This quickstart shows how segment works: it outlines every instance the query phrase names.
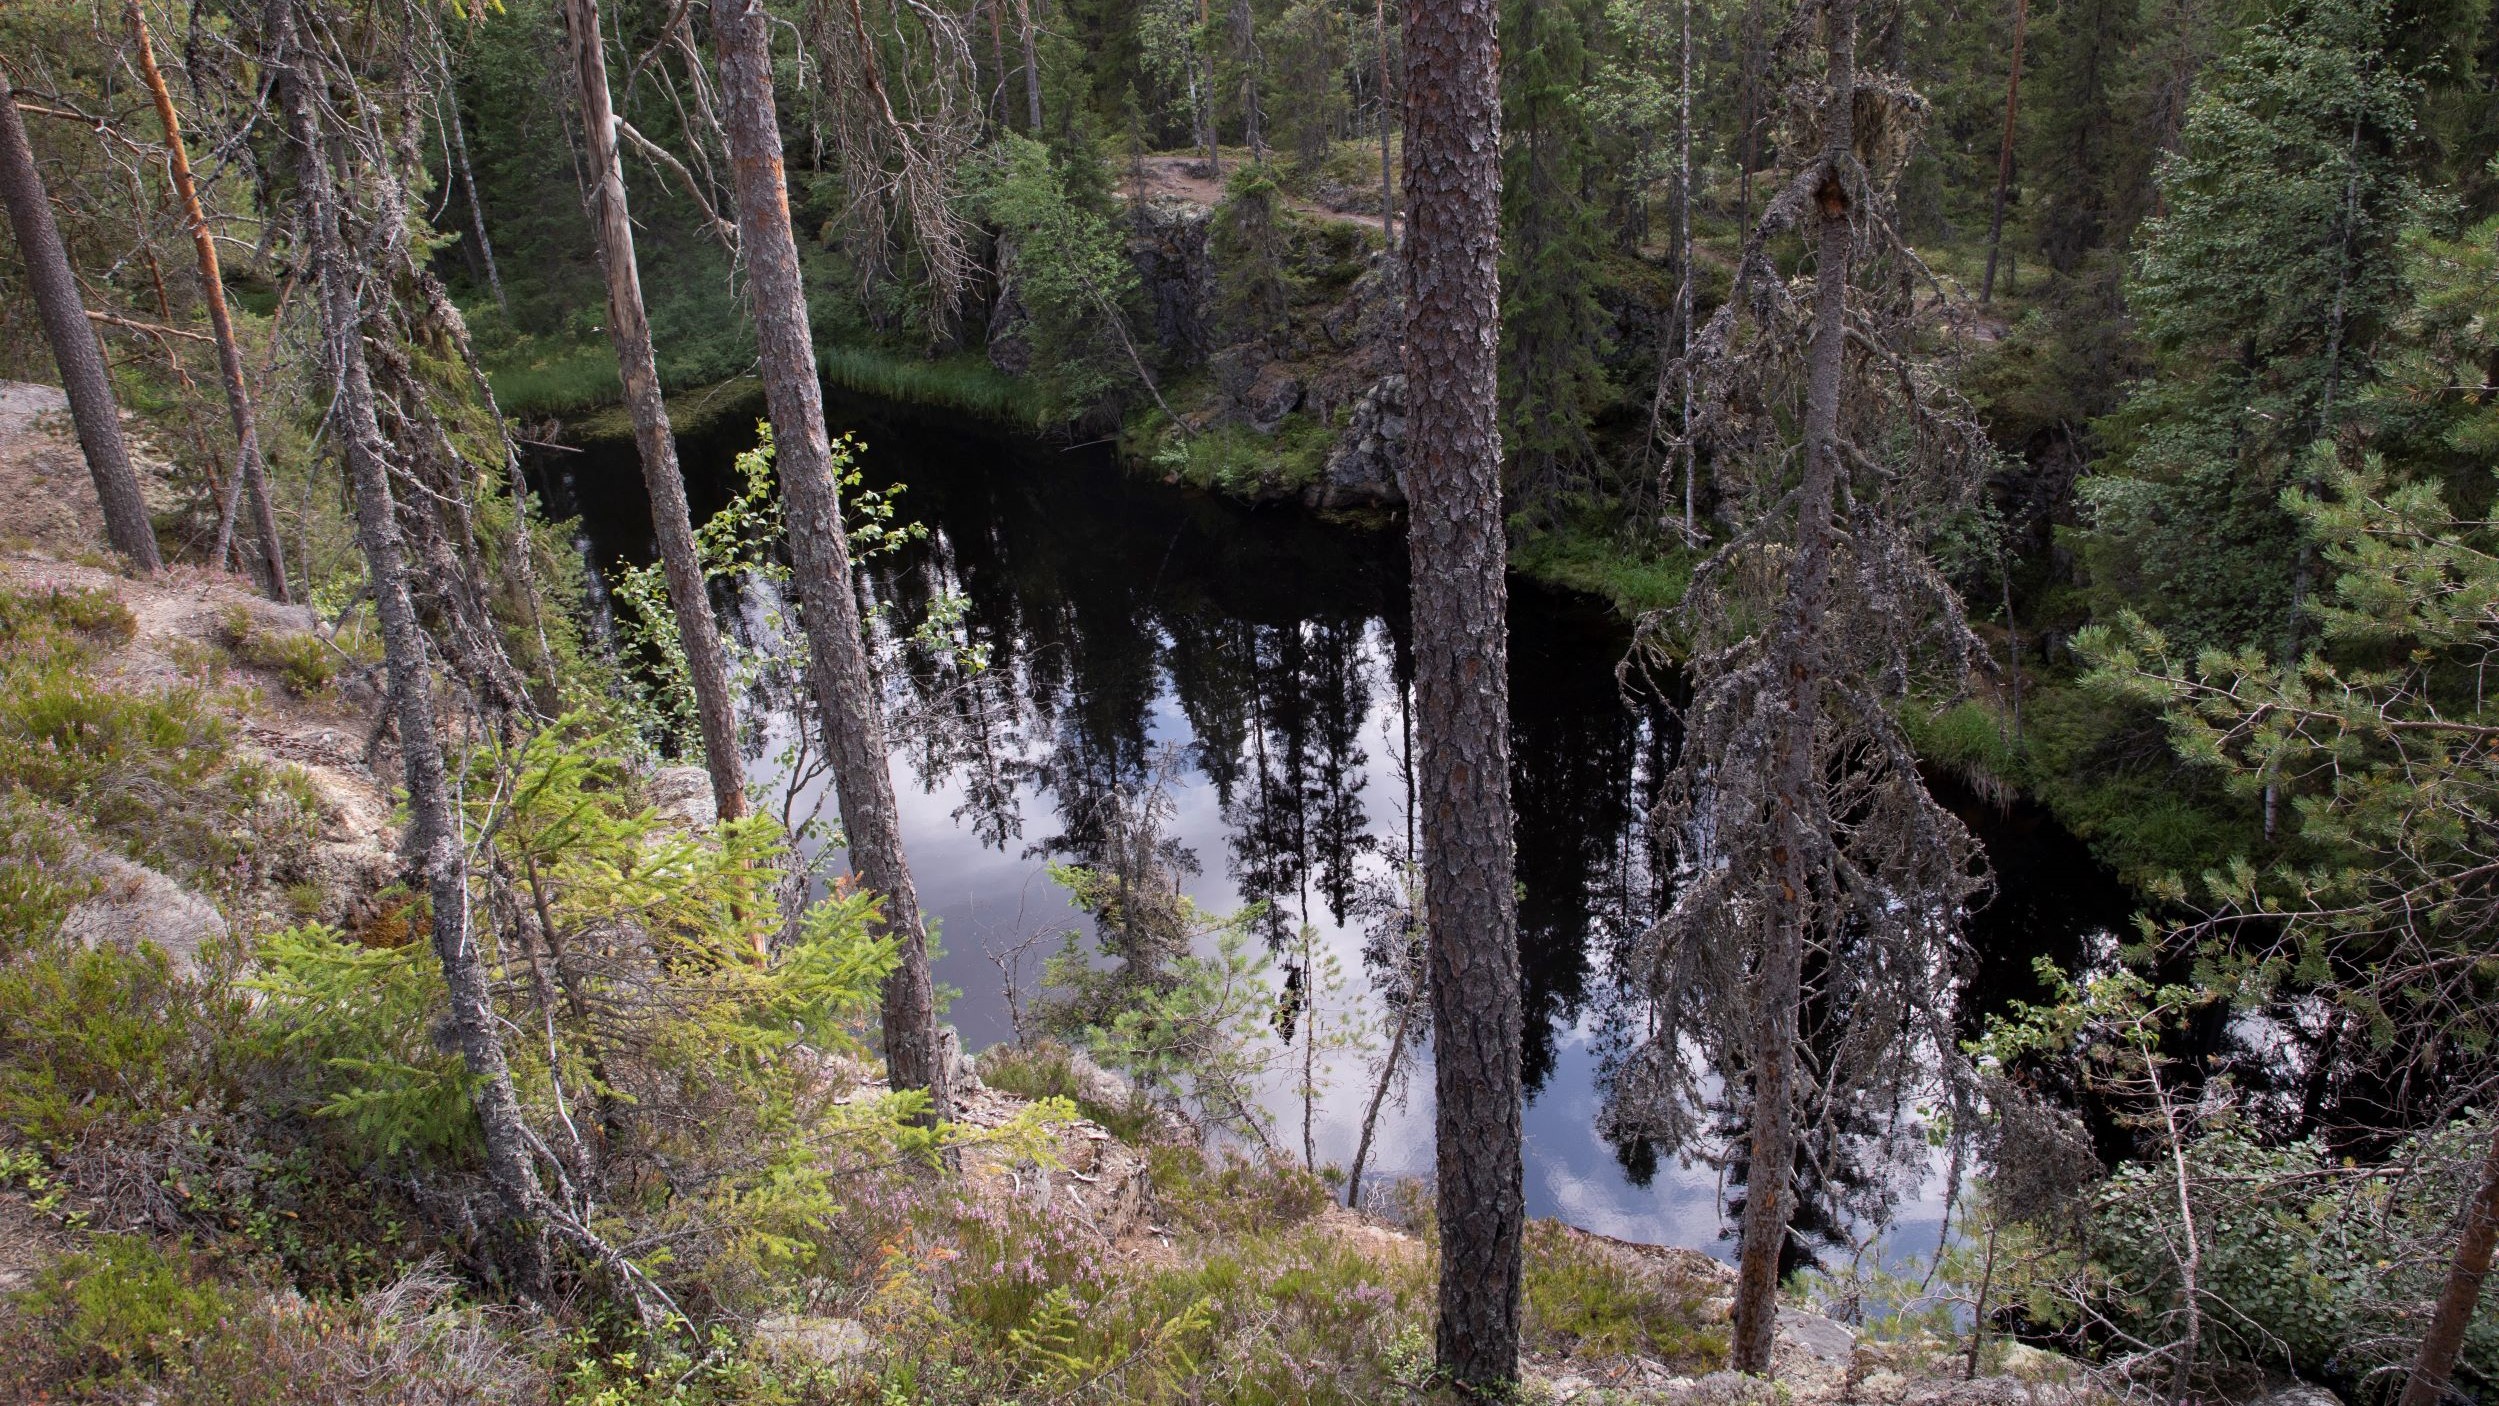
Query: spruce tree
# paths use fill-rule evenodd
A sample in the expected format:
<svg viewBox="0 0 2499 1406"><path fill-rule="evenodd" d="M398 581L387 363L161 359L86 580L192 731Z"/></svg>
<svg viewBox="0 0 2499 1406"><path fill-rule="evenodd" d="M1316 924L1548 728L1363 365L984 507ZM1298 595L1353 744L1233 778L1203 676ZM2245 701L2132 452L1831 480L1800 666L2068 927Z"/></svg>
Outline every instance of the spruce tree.
<svg viewBox="0 0 2499 1406"><path fill-rule="evenodd" d="M1508 0L1503 9L1503 146L1501 166L1503 257L1501 272L1503 342L1500 363L1501 425L1508 464L1507 487L1517 505L1548 516L1560 509L1562 496L1586 484L1596 456L1588 425L1605 389L1599 355L1607 328L1593 289L1602 236L1587 189L1591 137L1582 92L1590 78L1586 19L1577 3Z"/></svg>
<svg viewBox="0 0 2499 1406"><path fill-rule="evenodd" d="M2277 499L2299 481L2305 446L2332 433L2338 399L2348 407L2397 289L2396 235L2422 199L2402 160L2412 132L2418 85L2388 65L2386 0L2307 0L2255 29L2209 78L2185 121L2182 150L2162 171L2166 213L2149 222L2130 300L2155 368L2103 430L2116 453L2083 489L2091 521L2085 561L2104 605L2130 604L2189 643L2293 647L2304 566L2298 530Z"/></svg>

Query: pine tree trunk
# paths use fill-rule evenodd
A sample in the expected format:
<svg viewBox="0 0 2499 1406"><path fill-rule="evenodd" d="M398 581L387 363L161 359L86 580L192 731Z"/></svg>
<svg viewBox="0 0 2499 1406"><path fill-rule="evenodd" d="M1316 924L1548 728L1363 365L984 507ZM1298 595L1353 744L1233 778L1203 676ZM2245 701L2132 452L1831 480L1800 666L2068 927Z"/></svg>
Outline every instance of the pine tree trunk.
<svg viewBox="0 0 2499 1406"><path fill-rule="evenodd" d="M1396 251L1395 224L1396 205L1391 153L1390 126L1392 119L1389 38L1385 17L1385 0L1375 0L1375 22L1378 43L1379 127L1379 150L1382 205L1381 214L1385 250L1392 258Z"/></svg>
<svg viewBox="0 0 2499 1406"><path fill-rule="evenodd" d="M1404 16L1406 350L1409 420L1405 465L1415 642L1424 900L1435 1030L1437 1215L1442 1241L1436 1356L1442 1370L1463 1387L1488 1389L1516 1379L1524 1201L1521 1140L1521 1000L1513 878L1506 656L1505 544L1496 407L1499 104L1494 0L1408 0Z"/></svg>
<svg viewBox="0 0 2499 1406"><path fill-rule="evenodd" d="M431 911L432 939L449 991L451 1039L476 1084L474 1100L483 1133L488 1181L523 1249L524 1279L544 1281L541 1200L525 1127L497 1029L484 963L472 931L462 828L450 789L435 718L425 636L409 595L402 538L366 358L357 278L340 232L338 206L311 81L295 48L292 0L270 0L267 38L296 159L301 228L314 269L323 329L325 368L334 378L336 396L330 426L349 471L360 546L367 560L402 753L414 851L422 867Z"/></svg>
<svg viewBox="0 0 2499 1406"><path fill-rule="evenodd" d="M61 375L73 421L101 504L111 545L132 570L144 576L162 566L153 531L122 434L117 403L73 274L6 73L0 71L0 200L6 203L27 276Z"/></svg>
<svg viewBox="0 0 2499 1406"><path fill-rule="evenodd" d="M2451 1375L2480 1301L2482 1286L2492 1266L2495 1249L2499 1249L2499 1121L2494 1121L2491 1141L2481 1169L2481 1180L2467 1207L2449 1273L2420 1344L2399 1406L2437 1406L2446 1394Z"/></svg>
<svg viewBox="0 0 2499 1406"><path fill-rule="evenodd" d="M578 83L595 225L608 292L610 340L616 351L652 513L653 528L693 694L718 816L730 820L746 814L744 778L723 647L698 552L639 282L638 265L604 60L597 0L566 0L565 13Z"/></svg>
<svg viewBox="0 0 2499 1406"><path fill-rule="evenodd" d="M882 897L884 929L898 942L901 960L884 986L884 1051L893 1088L927 1090L933 1120L951 1116L950 1087L939 1038L925 932L902 846L876 685L867 660L839 505L801 276L788 208L770 60L770 31L760 0L717 0L712 13L726 136L734 176L741 254L745 258L789 540L811 657L810 666L854 869L868 888Z"/></svg>
<svg viewBox="0 0 2499 1406"><path fill-rule="evenodd" d="M283 549L274 507L267 488L254 410L224 290L214 235L197 194L176 109L156 61L148 26L138 0L128 0L125 13L134 38L141 75L150 91L165 134L173 189L193 236L203 292L217 349L238 450L235 487L230 485L221 514L212 558L216 569L223 570L229 555L236 491L248 499L260 545L265 586L273 599L285 603L289 597Z"/></svg>
<svg viewBox="0 0 2499 1406"><path fill-rule="evenodd" d="M1772 797L1780 839L1774 851L1785 899L1797 909L1780 924L1757 976L1757 1012L1751 1044L1751 1122L1745 1204L1732 1326L1732 1370L1767 1373L1776 1333L1779 1267L1794 1207L1796 1043L1811 886L1809 855L1821 766L1815 736L1829 664L1818 630L1829 592L1840 459L1839 431L1852 234L1845 171L1853 141L1857 0L1830 0L1823 13L1828 48L1822 183L1817 191L1815 321L1807 358L1804 460L1795 541L1772 654L1787 694L1772 757Z"/></svg>

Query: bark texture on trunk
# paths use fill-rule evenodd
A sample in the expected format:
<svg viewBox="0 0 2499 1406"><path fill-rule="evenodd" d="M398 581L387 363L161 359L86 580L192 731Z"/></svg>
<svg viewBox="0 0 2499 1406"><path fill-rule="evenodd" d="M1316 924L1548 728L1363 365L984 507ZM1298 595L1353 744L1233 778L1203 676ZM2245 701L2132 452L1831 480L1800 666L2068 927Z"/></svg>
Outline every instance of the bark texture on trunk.
<svg viewBox="0 0 2499 1406"><path fill-rule="evenodd" d="M139 0L128 0L126 15L133 37L142 77L150 91L165 134L172 186L191 233L237 444L235 483L229 486L222 509L213 554L214 568L223 570L228 559L238 491L248 502L261 552L261 574L272 599L285 603L289 596L281 536L267 484L255 413L225 294L214 235L196 191L177 112L154 56L151 36Z"/></svg>
<svg viewBox="0 0 2499 1406"><path fill-rule="evenodd" d="M1808 350L1803 434L1805 454L1795 539L1774 647L1786 694L1771 767L1779 840L1773 854L1785 900L1797 907L1763 957L1752 1053L1748 1174L1733 1311L1731 1367L1738 1372L1767 1373L1776 1331L1779 1266L1794 1208L1796 1042L1805 950L1805 910L1812 902L1813 790L1822 783L1815 739L1828 669L1819 626L1830 592L1837 482L1841 473L1839 427L1847 332L1846 308L1853 235L1845 170L1852 152L1857 0L1831 0L1825 9L1827 56L1821 183L1816 193L1814 327Z"/></svg>
<svg viewBox="0 0 2499 1406"><path fill-rule="evenodd" d="M926 937L901 839L876 684L866 656L788 205L772 81L769 25L760 0L716 0L712 10L726 138L734 176L741 253L745 258L789 542L810 652L810 668L854 871L883 901L883 925L899 946L901 961L885 984L882 1015L886 1058L892 1087L927 1090L933 1120L951 1117L950 1075L939 1038Z"/></svg>
<svg viewBox="0 0 2499 1406"><path fill-rule="evenodd" d="M565 15L578 83L595 226L608 294L608 332L617 356L651 508L653 528L698 715L706 763L720 819L735 819L746 814L743 770L722 642L699 556L639 282L638 265L602 45L598 0L566 0Z"/></svg>
<svg viewBox="0 0 2499 1406"><path fill-rule="evenodd" d="M313 265L323 330L325 369L334 380L335 400L330 426L350 475L359 544L367 560L400 740L411 821L410 848L421 866L432 913L432 939L449 992L451 1038L474 1080L489 1183L523 1251L522 1276L536 1287L545 1277L541 1198L525 1126L497 1029L485 965L471 925L464 844L435 717L426 638L408 592L405 549L390 481L388 443L380 430L366 354L358 282L339 224L338 203L312 81L295 46L293 0L270 0L267 37L295 159L302 236Z"/></svg>
<svg viewBox="0 0 2499 1406"><path fill-rule="evenodd" d="M163 564L122 433L117 403L73 273L6 73L0 70L0 201L6 202L18 247L67 395L75 428L98 495L112 547L133 571L149 575Z"/></svg>
<svg viewBox="0 0 2499 1406"><path fill-rule="evenodd" d="M1385 250L1392 258L1396 251L1396 204L1391 152L1390 127L1392 117L1389 37L1385 17L1385 0L1375 0L1375 25L1379 47L1378 62L1379 99L1381 110L1379 122L1379 142L1382 228Z"/></svg>
<svg viewBox="0 0 2499 1406"><path fill-rule="evenodd" d="M2482 1288L2499 1246L2499 1122L2495 1122L2481 1170L2481 1180L2467 1206L2447 1278L2421 1341L2399 1406L2436 1406L2447 1395L2451 1375L2480 1301Z"/></svg>
<svg viewBox="0 0 2499 1406"><path fill-rule="evenodd" d="M1516 1379L1524 1206L1521 1142L1521 1000L1513 877L1506 659L1506 560L1496 408L1499 104L1495 0L1407 0L1404 16L1406 348L1409 418L1405 466L1415 639L1422 867L1435 1043L1438 1220L1442 1239L1436 1354L1441 1370L1462 1387L1487 1390Z"/></svg>

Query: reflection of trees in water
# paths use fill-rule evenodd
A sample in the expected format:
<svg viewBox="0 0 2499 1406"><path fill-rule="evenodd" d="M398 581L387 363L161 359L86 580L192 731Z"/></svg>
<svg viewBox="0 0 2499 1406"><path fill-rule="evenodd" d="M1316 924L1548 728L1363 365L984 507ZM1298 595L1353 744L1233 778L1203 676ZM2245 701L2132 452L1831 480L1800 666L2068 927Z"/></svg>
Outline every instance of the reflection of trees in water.
<svg viewBox="0 0 2499 1406"><path fill-rule="evenodd" d="M1030 720L1019 685L1019 660L1011 638L982 623L966 606L954 620L938 604L950 598L968 602L949 542L934 540L917 570L889 574L873 582L871 594L884 609L877 618L878 660L887 680L889 727L893 749L905 757L923 791L932 793L951 780L963 794L951 817L972 830L985 846L1001 849L1021 835L1023 822L1017 798Z"/></svg>
<svg viewBox="0 0 2499 1406"><path fill-rule="evenodd" d="M1586 1011L1607 945L1618 936L1645 928L1661 897L1647 855L1645 809L1635 802L1658 774L1654 741L1663 717L1654 697L1626 698L1609 671L1588 668L1585 661L1556 657L1569 641L1515 639L1512 673L1512 795L1516 818L1521 963L1527 1000L1523 1072L1530 1097L1541 1091L1555 1069L1555 1031L1575 1024Z"/></svg>
<svg viewBox="0 0 2499 1406"><path fill-rule="evenodd" d="M1345 924L1360 857L1374 848L1363 800L1368 759L1360 738L1371 707L1366 621L1335 616L1276 626L1235 626L1230 643L1249 658L1248 727L1236 765L1238 778L1222 808L1232 834L1231 872L1245 897L1271 903L1263 930L1271 945L1280 945L1296 923L1310 920L1313 887L1335 925Z"/></svg>

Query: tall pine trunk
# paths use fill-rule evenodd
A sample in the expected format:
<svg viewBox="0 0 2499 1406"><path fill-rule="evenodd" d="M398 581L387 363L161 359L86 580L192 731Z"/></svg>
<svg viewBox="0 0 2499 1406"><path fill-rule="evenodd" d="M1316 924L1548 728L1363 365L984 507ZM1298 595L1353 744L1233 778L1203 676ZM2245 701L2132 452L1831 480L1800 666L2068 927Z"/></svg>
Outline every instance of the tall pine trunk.
<svg viewBox="0 0 2499 1406"><path fill-rule="evenodd" d="M1404 16L1406 353L1409 423L1405 454L1416 661L1422 863L1435 1035L1437 1212L1442 1244L1436 1360L1450 1379L1473 1389L1516 1380L1524 1202L1521 1139L1521 999L1514 899L1506 662L1506 558L1496 406L1499 94L1494 0L1407 0Z"/></svg>
<svg viewBox="0 0 2499 1406"><path fill-rule="evenodd" d="M769 24L760 0L716 0L712 10L726 140L733 170L741 253L746 263L787 529L810 653L810 666L854 871L882 899L884 927L900 947L900 962L884 984L884 1043L891 1085L928 1092L933 1120L951 1116L949 1078L939 1038L925 932L902 845L877 691L865 652L786 191L772 79Z"/></svg>
<svg viewBox="0 0 2499 1406"><path fill-rule="evenodd" d="M608 293L610 339L617 355L651 509L653 528L696 707L717 814L726 821L746 814L744 779L723 646L699 556L639 283L638 264L604 60L597 0L566 0L565 15L575 65L598 245Z"/></svg>
<svg viewBox="0 0 2499 1406"><path fill-rule="evenodd" d="M133 571L149 575L163 564L122 433L117 403L58 230L7 75L0 70L0 201L5 201L27 276L59 369L77 433L97 491L111 545Z"/></svg>
<svg viewBox="0 0 2499 1406"><path fill-rule="evenodd" d="M472 930L462 827L451 793L435 717L426 638L407 589L406 554L389 475L390 447L380 429L366 355L358 280L339 225L340 213L307 57L296 50L293 0L270 0L266 38L295 155L301 232L313 265L323 331L325 369L333 379L335 398L330 426L349 471L359 543L367 562L402 753L411 825L410 845L421 866L431 910L432 940L448 986L451 1040L476 1084L473 1099L482 1129L488 1181L520 1245L524 1280L544 1282L541 1196L524 1123L496 1025L485 963Z"/></svg>
<svg viewBox="0 0 2499 1406"><path fill-rule="evenodd" d="M2495 1249L2499 1249L2499 1121L2494 1121L2491 1141L2482 1165L2480 1180L2466 1208L2450 1271L2420 1344L2399 1406L2437 1406L2446 1394L2451 1375L2480 1301L2482 1286L2492 1266Z"/></svg>
<svg viewBox="0 0 2499 1406"><path fill-rule="evenodd" d="M1839 438L1852 232L1845 172L1852 151L1857 0L1829 0L1824 15L1828 51L1821 180L1816 192L1814 328L1807 353L1803 475L1795 538L1772 656L1786 693L1772 761L1772 795L1779 841L1773 853L1786 900L1796 911L1779 925L1757 975L1758 1010L1752 1040L1748 1169L1733 1317L1732 1369L1749 1373L1768 1372L1776 1333L1779 1266L1795 1204L1793 1185L1798 1023L1805 949L1805 911L1814 902L1809 854L1815 844L1813 790L1822 783L1815 733L1829 669L1819 624L1828 603L1841 449Z"/></svg>
<svg viewBox="0 0 2499 1406"><path fill-rule="evenodd" d="M288 584L280 532L267 484L253 405L226 298L214 234L197 194L176 108L155 59L151 36L139 0L128 0L126 10L142 77L151 94L165 135L171 182L194 241L203 294L211 324L238 449L235 474L225 493L212 555L215 568L223 571L229 556L238 496L248 501L261 550L262 574L272 599L288 601Z"/></svg>
<svg viewBox="0 0 2499 1406"><path fill-rule="evenodd" d="M1379 49L1377 58L1380 114L1378 130L1381 191L1381 217L1385 251L1393 258L1396 251L1395 224L1396 208L1390 134L1393 113L1391 96L1389 38L1385 16L1385 0L1375 0L1375 25Z"/></svg>

